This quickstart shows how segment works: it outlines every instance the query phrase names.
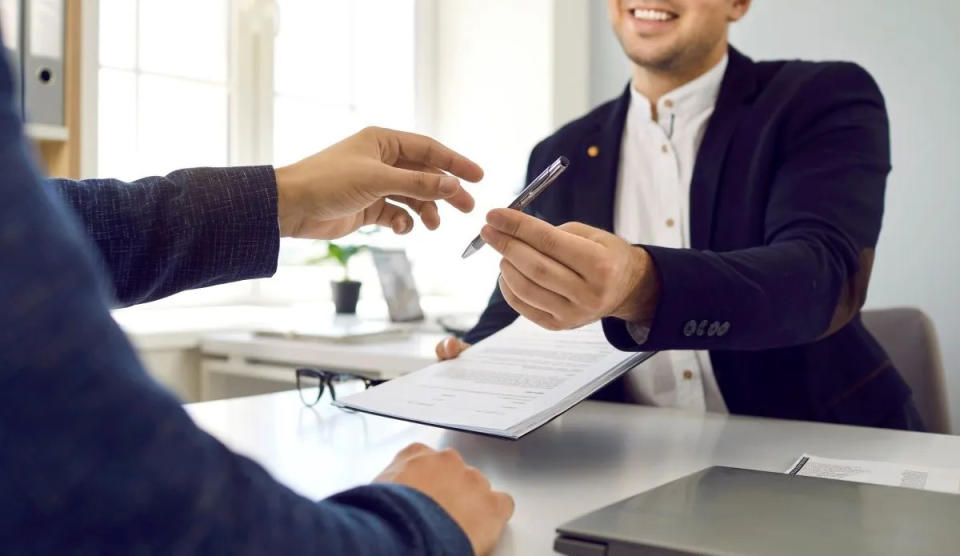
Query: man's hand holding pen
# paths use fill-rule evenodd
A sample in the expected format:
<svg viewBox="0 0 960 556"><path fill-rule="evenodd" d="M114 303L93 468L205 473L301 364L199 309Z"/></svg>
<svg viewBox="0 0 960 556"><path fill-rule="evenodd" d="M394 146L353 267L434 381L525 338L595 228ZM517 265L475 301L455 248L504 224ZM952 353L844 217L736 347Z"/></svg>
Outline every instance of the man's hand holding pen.
<svg viewBox="0 0 960 556"><path fill-rule="evenodd" d="M608 316L647 326L652 322L660 290L659 279L653 261L643 248L633 246L611 233L576 222L569 223L556 227L529 215L511 209L497 209L490 212L481 234L484 240L502 255L499 287L509 305L523 316L545 328L555 330L575 328Z"/></svg>

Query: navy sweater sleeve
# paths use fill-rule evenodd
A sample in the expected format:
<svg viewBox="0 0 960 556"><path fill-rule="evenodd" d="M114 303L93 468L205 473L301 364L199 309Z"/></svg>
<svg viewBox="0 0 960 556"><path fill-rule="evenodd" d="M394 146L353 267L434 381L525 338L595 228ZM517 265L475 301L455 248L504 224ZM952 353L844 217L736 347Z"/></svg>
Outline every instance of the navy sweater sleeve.
<svg viewBox="0 0 960 556"><path fill-rule="evenodd" d="M374 554L470 554L470 544L461 530L441 508L425 496L403 486L364 486L315 503L278 484L258 464L235 454L195 426L176 399L150 379L108 311L113 289L97 267L103 254L115 278L119 268L134 278L119 278L118 289L127 301L145 299L179 287L258 273L260 257L244 258L242 240L233 239L232 252L201 273L183 266L182 260L198 261L206 251L184 243L174 248L162 238L163 193L139 190L137 199L156 201L154 208L123 213L120 235L106 225L94 227L102 242L99 252L55 190L42 186L29 159L29 150L12 107L12 83L8 66L0 63L0 287L0 553L153 554ZM97 193L81 212L106 211L99 203L117 193ZM136 277L142 263L165 275L159 278ZM128 232L131 246L144 252L123 252L122 243ZM137 231L137 214L148 214L143 224L150 232ZM218 234L200 222L192 222L205 233ZM251 266L230 271L229 262ZM245 225L237 220L233 232L242 233ZM178 186L161 184L164 191Z"/></svg>
<svg viewBox="0 0 960 556"><path fill-rule="evenodd" d="M241 167L237 168L199 168L176 171L164 177L151 177L128 183L107 179L76 181L57 179L47 180L78 216L97 247L114 286L115 303L124 306L150 301L184 290L251 278L271 276L276 270L279 239L275 175L272 167Z"/></svg>
<svg viewBox="0 0 960 556"><path fill-rule="evenodd" d="M604 318L604 328L609 340L621 350L701 349L722 350L753 350L805 344L829 335L849 322L858 312L865 299L882 218L886 177L890 170L888 121L882 95L869 73L852 63L827 64L797 95L783 133L783 156L767 202L763 246L726 252L644 246L654 261L661 280L661 294L647 342L638 346L620 319ZM702 333L710 322L724 323L719 333Z"/></svg>

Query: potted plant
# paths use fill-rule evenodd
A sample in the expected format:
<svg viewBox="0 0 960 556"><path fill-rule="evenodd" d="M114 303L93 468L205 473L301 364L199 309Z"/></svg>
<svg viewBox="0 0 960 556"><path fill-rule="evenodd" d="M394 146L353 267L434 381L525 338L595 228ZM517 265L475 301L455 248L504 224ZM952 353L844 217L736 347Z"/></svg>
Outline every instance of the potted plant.
<svg viewBox="0 0 960 556"><path fill-rule="evenodd" d="M348 266L351 258L367 247L363 245L340 245L333 242L327 242L327 254L307 260L305 264L317 264L329 261L334 261L340 265L343 271L343 278L339 281L331 281L332 297L338 314L355 314L361 286L361 282L350 280Z"/></svg>

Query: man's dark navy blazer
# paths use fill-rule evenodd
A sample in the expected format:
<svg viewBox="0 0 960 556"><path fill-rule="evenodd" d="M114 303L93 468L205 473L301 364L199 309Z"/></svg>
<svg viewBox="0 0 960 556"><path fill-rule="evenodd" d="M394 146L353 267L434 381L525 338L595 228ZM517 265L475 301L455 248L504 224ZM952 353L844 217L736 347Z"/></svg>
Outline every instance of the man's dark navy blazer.
<svg viewBox="0 0 960 556"><path fill-rule="evenodd" d="M885 183L890 167L888 124L882 93L867 72L855 64L784 61L755 63L732 48L719 96L696 159L690 194L691 250L644 246L654 260L663 288L648 340L638 346L619 319L603 319L608 340L622 350L710 349L715 376L731 413L866 425L884 425L901 413L911 393L885 353L859 320L882 220ZM555 225L576 220L611 232L621 143L630 96L627 92L567 125L535 147L529 160L528 179L561 154L571 159L570 169L533 205L533 214ZM464 339L475 343L511 322L517 315L496 289L480 322ZM600 394L604 398L626 400L621 380ZM730 323L725 334L710 333L713 322Z"/></svg>

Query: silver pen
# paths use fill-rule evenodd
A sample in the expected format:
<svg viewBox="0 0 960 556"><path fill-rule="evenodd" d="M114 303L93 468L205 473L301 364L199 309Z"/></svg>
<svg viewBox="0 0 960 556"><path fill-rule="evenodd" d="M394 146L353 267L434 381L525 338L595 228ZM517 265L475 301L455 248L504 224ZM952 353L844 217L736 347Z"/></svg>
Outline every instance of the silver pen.
<svg viewBox="0 0 960 556"><path fill-rule="evenodd" d="M569 161L565 156L560 156L528 185L523 189L519 195L507 208L522 211L565 171L569 165ZM465 259L475 253L486 244L486 243L479 234L467 247L463 253L461 258Z"/></svg>

